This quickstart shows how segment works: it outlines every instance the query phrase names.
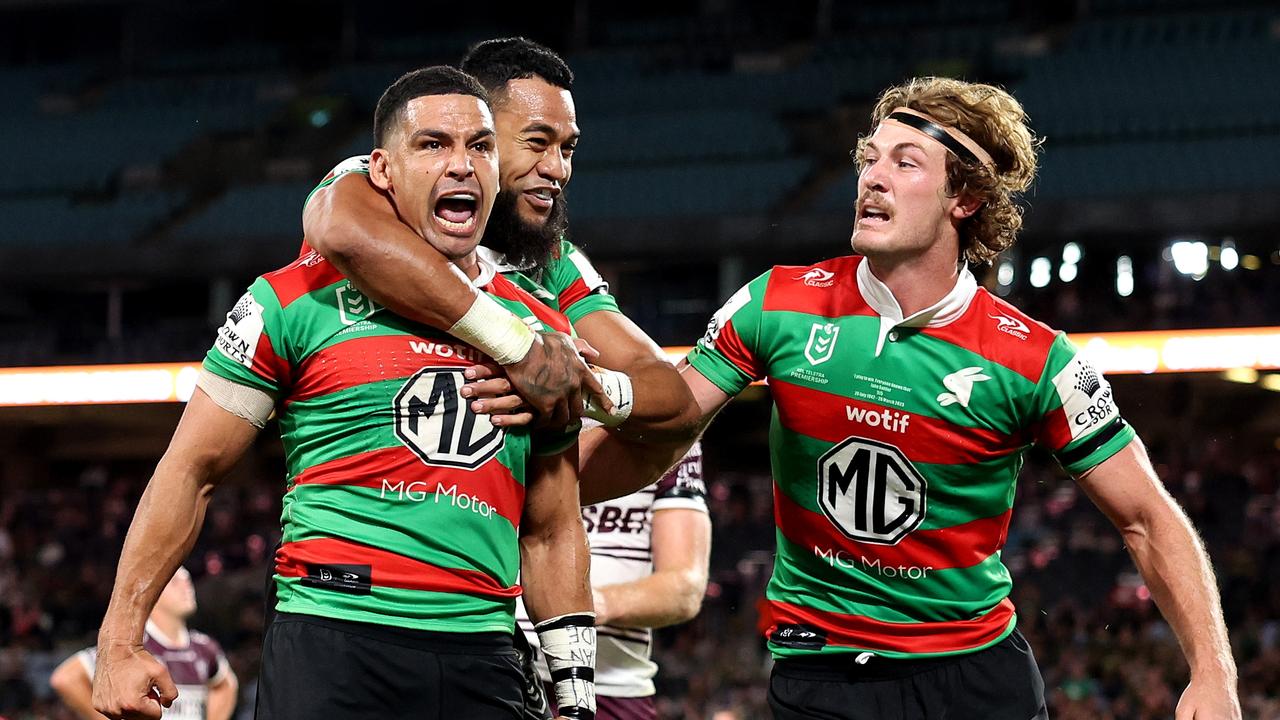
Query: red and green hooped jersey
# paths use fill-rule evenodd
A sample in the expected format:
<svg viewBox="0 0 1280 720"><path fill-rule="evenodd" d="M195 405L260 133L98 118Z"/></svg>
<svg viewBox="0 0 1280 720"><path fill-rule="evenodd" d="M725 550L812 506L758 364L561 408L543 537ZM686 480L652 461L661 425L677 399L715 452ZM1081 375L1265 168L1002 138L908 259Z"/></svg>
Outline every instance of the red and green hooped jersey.
<svg viewBox="0 0 1280 720"><path fill-rule="evenodd" d="M585 254L572 242L562 239L542 269L523 269L507 265L502 257L491 253L482 247L481 252L504 276L548 306L566 316L572 324L589 314L599 311L621 312L616 300L609 292L609 285L595 269ZM340 177L349 173L368 175L369 155L351 157L334 167L308 195L307 203L317 190L327 187ZM312 250L304 240L299 256L304 256Z"/></svg>
<svg viewBox="0 0 1280 720"><path fill-rule="evenodd" d="M1116 409L1110 387L1065 338L978 287L966 270L959 285L935 310L906 319L887 317L898 305L858 257L850 255L807 267L775 267L738 291L712 320L707 334L687 357L691 365L728 394L735 395L756 379L768 379L774 404L769 440L775 482L776 562L767 593L771 613L770 648L779 657L817 653L868 652L894 657L952 654L984 648L1007 636L1015 624L1010 575L1000 560L1023 452L1032 443L1049 448L1068 471L1079 474L1116 453L1135 437Z"/></svg>
<svg viewBox="0 0 1280 720"><path fill-rule="evenodd" d="M279 610L357 621L450 632L512 631L519 565L518 526L524 503L526 465L531 454L553 454L571 447L577 433L532 436L523 430L503 431L472 411L459 394L463 369L487 358L437 330L409 322L374 304L319 255L311 252L287 267L258 278L231 311L203 365L209 372L277 396L281 434L286 456L287 485L282 514L282 545L276 554L275 575ZM567 321L491 270L476 284L535 327L571 332Z"/></svg>

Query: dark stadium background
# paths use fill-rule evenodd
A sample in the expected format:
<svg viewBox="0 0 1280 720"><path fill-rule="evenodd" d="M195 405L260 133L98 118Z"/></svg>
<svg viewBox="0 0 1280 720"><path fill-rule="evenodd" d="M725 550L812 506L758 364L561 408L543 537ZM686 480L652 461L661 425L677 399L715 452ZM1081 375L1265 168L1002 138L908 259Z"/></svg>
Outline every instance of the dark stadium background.
<svg viewBox="0 0 1280 720"><path fill-rule="evenodd" d="M301 205L310 187L340 158L368 151L371 107L388 82L412 67L456 60L472 41L522 33L564 52L578 77L574 92L584 135L568 195L573 238L594 258L630 316L662 343L687 346L727 294L770 264L805 262L847 253L855 175L847 156L880 89L914 74L940 74L1003 84L1025 104L1045 143L1022 242L994 268L980 272L987 286L1053 326L1072 332L1275 326L1280 324L1280 17L1275 3L1192 0L792 2L570 2L536 4L313 2L0 1L0 368L199 360L234 298L255 275L288 262L299 246ZM70 718L50 697L47 674L66 655L94 641L132 508L181 411L181 403L61 404L0 408L0 714L7 718ZM1280 719L1280 377L1275 336L1246 370L1115 376L1119 405L1147 440L1165 481L1203 532L1219 575L1248 717ZM1187 675L1181 655L1124 554L1119 536L1056 466L1034 453L1022 477L1007 550L1021 622L1042 663L1056 718L1169 718ZM711 581L703 612L692 624L659 632L660 705L664 718L761 718L768 665L754 625L773 546L764 389L754 389L715 424L705 442L715 531ZM202 608L193 622L225 645L243 684L239 717L251 717L267 560L276 540L283 460L271 428L215 497L190 566Z"/></svg>

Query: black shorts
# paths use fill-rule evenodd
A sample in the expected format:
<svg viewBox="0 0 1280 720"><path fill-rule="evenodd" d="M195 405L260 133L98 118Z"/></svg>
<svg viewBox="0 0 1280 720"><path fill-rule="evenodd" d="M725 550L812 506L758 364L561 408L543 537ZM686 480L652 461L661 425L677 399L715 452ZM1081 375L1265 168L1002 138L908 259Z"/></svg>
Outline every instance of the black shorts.
<svg viewBox="0 0 1280 720"><path fill-rule="evenodd" d="M823 657L781 659L776 664L770 681L769 702L776 720L828 719L832 720L1047 720L1043 681L1027 641L1016 629L1009 637L989 648L968 654L917 660L896 660L874 657L861 666L855 662L853 654Z"/></svg>
<svg viewBox="0 0 1280 720"><path fill-rule="evenodd" d="M464 718L478 720L521 720L523 708L523 679L509 633L447 633L412 630L281 612L276 614L264 638L256 713L257 720L386 720L390 719L437 720Z"/></svg>

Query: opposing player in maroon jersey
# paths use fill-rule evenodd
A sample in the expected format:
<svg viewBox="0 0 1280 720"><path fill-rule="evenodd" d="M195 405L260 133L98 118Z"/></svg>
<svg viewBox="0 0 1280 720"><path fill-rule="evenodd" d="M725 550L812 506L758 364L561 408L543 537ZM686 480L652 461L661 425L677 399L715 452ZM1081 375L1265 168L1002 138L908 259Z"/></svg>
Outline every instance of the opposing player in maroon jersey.
<svg viewBox="0 0 1280 720"><path fill-rule="evenodd" d="M238 682L218 643L208 636L187 627L187 620L196 611L196 598L190 575L185 568L179 568L162 592L147 620L143 647L166 667L179 690L179 698L165 712L165 717L175 720L228 720L235 708ZM102 716L92 708L92 678L96 662L96 648L86 648L67 659L56 668L49 683L66 705L83 720L101 720Z"/></svg>
<svg viewBox="0 0 1280 720"><path fill-rule="evenodd" d="M686 456L659 481L630 495L582 507L582 516L591 550L591 576L598 640L596 671L597 720L652 720L657 717L654 678L660 668L652 659L653 629L667 627L692 620L700 610L708 578L711 527L702 472L702 449L697 443ZM523 632L534 647L538 642L534 626L520 606L516 612ZM540 660L535 669L543 682L550 682L550 672Z"/></svg>
<svg viewBox="0 0 1280 720"><path fill-rule="evenodd" d="M776 718L1015 720L1047 717L1041 676L1025 640L1017 633L1008 572L1001 560L1022 452L1033 443L1048 449L1122 533L1132 558L1181 644L1192 678L1178 705L1177 720L1238 720L1235 669L1212 569L1194 529L1160 482L1135 431L1121 418L1108 383L1064 337L978 287L967 264L988 262L1015 242L1022 214L1014 199L1035 178L1036 142L1019 103L997 87L928 77L888 89L875 106L872 131L856 148L859 181L852 255L804 267L775 267L735 293L712 320L707 334L680 367L704 423L754 380L768 379L775 407L770 435L779 548L767 595L770 606L769 646L776 660L769 698ZM593 430L580 438L584 461L619 469L611 477L613 495L645 484L684 451L678 443L665 456Z"/></svg>

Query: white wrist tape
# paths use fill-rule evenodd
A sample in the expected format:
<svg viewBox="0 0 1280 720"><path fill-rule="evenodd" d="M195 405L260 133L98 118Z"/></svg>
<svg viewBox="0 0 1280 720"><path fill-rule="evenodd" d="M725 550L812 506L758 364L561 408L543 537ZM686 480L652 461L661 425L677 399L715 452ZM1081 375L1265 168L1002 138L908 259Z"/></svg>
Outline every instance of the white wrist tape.
<svg viewBox="0 0 1280 720"><path fill-rule="evenodd" d="M263 428L274 410L276 400L265 391L240 384L211 373L202 368L197 379L197 386L202 390L221 408L247 421L259 429Z"/></svg>
<svg viewBox="0 0 1280 720"><path fill-rule="evenodd" d="M546 659L556 694L559 716L579 720L592 720L595 716L596 706L594 676L596 656L596 631L594 627L594 613L587 612L564 615L541 622L535 626L542 652Z"/></svg>
<svg viewBox="0 0 1280 720"><path fill-rule="evenodd" d="M448 331L453 336L486 353L500 365L509 365L524 359L535 340L535 333L525 322L482 291L468 310Z"/></svg>
<svg viewBox="0 0 1280 720"><path fill-rule="evenodd" d="M617 427L629 418L634 407L633 385L629 376L623 373L593 366L592 370L614 407L608 412L601 408L595 396L586 397L583 416L596 420L606 427Z"/></svg>

